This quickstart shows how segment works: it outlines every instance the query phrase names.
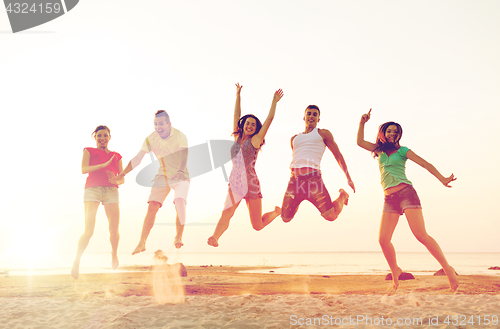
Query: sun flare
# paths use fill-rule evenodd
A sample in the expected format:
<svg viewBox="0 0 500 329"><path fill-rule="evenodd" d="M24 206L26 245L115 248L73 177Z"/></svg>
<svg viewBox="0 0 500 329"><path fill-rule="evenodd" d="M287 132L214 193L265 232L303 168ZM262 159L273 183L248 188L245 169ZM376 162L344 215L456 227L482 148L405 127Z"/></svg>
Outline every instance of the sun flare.
<svg viewBox="0 0 500 329"><path fill-rule="evenodd" d="M5 251L4 255L12 266L28 269L42 268L47 266L57 257L54 251L54 240L56 233L56 229L44 226L37 221L26 221L22 227L18 225L7 228L10 239L9 248Z"/></svg>

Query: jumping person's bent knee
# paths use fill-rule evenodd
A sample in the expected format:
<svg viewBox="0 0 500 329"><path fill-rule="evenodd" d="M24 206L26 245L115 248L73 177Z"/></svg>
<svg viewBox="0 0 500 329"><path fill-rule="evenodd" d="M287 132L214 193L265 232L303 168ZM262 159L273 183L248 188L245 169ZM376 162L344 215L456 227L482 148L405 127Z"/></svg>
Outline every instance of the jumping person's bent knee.
<svg viewBox="0 0 500 329"><path fill-rule="evenodd" d="M263 229L265 227L261 224L263 223L257 224L252 223L252 226L254 230L259 231Z"/></svg>
<svg viewBox="0 0 500 329"><path fill-rule="evenodd" d="M323 216L326 220L331 221L335 221L338 217L338 216L334 211L333 213L327 216Z"/></svg>
<svg viewBox="0 0 500 329"><path fill-rule="evenodd" d="M176 205L186 205L187 203L185 199L181 198L178 198L174 199L173 203Z"/></svg>
<svg viewBox="0 0 500 329"><path fill-rule="evenodd" d="M379 238L378 242L379 242L380 247L383 248L390 245L391 244L391 240L386 238Z"/></svg>
<svg viewBox="0 0 500 329"><path fill-rule="evenodd" d="M336 212L334 207L332 207L332 208L324 213L321 214L323 218L324 218L329 221L335 221L338 217L338 213Z"/></svg>
<svg viewBox="0 0 500 329"><path fill-rule="evenodd" d="M417 234L419 235L415 235L415 238L421 243L425 245L429 242L433 240L433 239L430 235L426 234Z"/></svg>
<svg viewBox="0 0 500 329"><path fill-rule="evenodd" d="M160 209L162 205L159 202L155 201L150 201L148 204L148 211L152 211L156 212Z"/></svg>
<svg viewBox="0 0 500 329"><path fill-rule="evenodd" d="M83 238L87 240L90 240L94 233L94 229L88 229L87 231L86 229L82 235L82 239Z"/></svg>

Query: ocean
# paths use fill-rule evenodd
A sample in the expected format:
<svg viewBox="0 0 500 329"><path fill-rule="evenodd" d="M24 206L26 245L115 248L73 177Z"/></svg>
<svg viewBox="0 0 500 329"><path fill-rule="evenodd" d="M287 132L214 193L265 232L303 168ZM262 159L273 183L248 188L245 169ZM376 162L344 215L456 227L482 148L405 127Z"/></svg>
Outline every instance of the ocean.
<svg viewBox="0 0 500 329"><path fill-rule="evenodd" d="M172 250L166 252L170 263L180 262L187 266L244 266L249 267L248 272L265 273L271 271L282 274L339 275L359 274L370 275L383 275L389 273L389 268L381 252L268 252L261 253L253 252L203 252L195 253ZM446 256L449 262L455 269L459 275L491 275L500 276L500 271L487 269L493 266L500 266L500 253L459 253L447 252ZM44 265L30 266L16 264L12 261L6 262L0 256L0 275L32 275L69 274L74 257L74 252L51 257ZM432 275L441 268L438 262L427 252L399 252L397 256L399 265L404 271L419 275ZM110 266L111 260L110 253L100 253L86 252L81 260L80 273L109 273L114 272ZM129 253L119 253L120 266L117 271L133 271L138 266L149 266L153 264L153 252L145 252L134 256ZM260 269L254 267L265 267ZM277 267L271 269L267 267Z"/></svg>

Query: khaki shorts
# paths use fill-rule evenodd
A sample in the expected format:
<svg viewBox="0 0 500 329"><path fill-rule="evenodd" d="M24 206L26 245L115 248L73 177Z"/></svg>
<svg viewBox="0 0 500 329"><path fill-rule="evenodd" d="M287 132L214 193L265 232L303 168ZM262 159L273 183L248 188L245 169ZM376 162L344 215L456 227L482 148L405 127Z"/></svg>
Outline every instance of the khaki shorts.
<svg viewBox="0 0 500 329"><path fill-rule="evenodd" d="M190 180L178 181L169 181L167 184L165 181L165 176L161 175L156 175L154 181L148 201L148 203L153 202L157 202L162 206L165 199L169 193L172 188L174 191L174 201L177 199L183 199L187 204L187 197L189 189L190 184Z"/></svg>
<svg viewBox="0 0 500 329"><path fill-rule="evenodd" d="M85 188L84 195L84 202L101 202L102 204L106 204L119 203L119 195L117 187L98 186L91 187Z"/></svg>

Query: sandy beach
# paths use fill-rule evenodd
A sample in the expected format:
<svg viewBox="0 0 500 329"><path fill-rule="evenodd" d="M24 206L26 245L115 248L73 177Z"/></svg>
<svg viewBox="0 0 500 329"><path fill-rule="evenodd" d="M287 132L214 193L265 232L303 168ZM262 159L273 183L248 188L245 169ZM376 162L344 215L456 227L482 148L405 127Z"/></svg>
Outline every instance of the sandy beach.
<svg viewBox="0 0 500 329"><path fill-rule="evenodd" d="M69 275L41 276L14 276L4 275L0 277L1 328L316 328L334 327L339 328L500 328L500 276L493 272L491 276L460 276L461 284L457 293L450 292L446 277L426 276L416 276L414 280L402 281L396 294L389 294L391 283L379 275L342 275L336 276L286 275L269 272L261 274L245 272L253 268L223 267L187 267L188 276L172 278L161 271L152 271L150 267L130 268L136 272L119 272L111 274L84 274L76 281Z"/></svg>

